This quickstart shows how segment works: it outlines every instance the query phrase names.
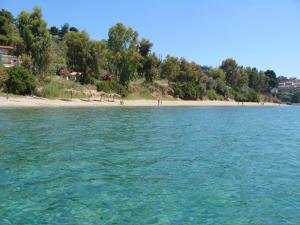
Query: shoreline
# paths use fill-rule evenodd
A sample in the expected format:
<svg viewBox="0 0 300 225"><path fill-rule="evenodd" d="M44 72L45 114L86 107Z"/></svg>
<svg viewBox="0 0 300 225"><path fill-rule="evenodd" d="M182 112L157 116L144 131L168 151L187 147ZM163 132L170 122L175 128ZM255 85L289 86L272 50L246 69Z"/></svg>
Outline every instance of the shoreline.
<svg viewBox="0 0 300 225"><path fill-rule="evenodd" d="M153 107L158 107L158 100L123 100L124 104L122 105L120 104L120 100L111 101L87 100L74 99L70 100L65 99L49 99L37 97L24 96L10 97L8 101L4 96L0 96L0 108L12 108L47 107L112 107L140 107L144 106ZM219 106L254 106L259 107L282 106L286 106L286 104L271 103L267 102L266 103L248 102L240 103L233 101L219 101L203 100L199 101L193 100L189 101L183 100L163 100L159 107L168 106Z"/></svg>

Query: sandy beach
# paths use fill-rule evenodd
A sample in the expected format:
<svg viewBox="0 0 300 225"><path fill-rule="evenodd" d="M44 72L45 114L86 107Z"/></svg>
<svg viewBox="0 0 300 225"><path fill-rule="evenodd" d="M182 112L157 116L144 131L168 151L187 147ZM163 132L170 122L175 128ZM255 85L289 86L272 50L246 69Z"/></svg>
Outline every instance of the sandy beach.
<svg viewBox="0 0 300 225"><path fill-rule="evenodd" d="M72 100L66 99L48 99L36 97L24 96L11 97L7 100L5 96L0 96L0 107L4 108L11 107L91 107L116 106L127 107L150 106L158 106L158 103L157 100L123 100L124 104L122 105L120 104L120 100L110 101L89 100L73 99ZM177 100L175 101L163 101L159 106L275 106L279 106L279 104L273 103L262 103L250 102L240 103L232 101L211 101L207 100L201 101L189 101Z"/></svg>

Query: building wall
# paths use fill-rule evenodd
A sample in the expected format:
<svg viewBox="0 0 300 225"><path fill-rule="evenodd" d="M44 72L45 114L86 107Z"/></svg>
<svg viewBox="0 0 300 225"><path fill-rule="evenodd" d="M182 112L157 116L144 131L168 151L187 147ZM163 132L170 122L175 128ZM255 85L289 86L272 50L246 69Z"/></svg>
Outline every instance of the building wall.
<svg viewBox="0 0 300 225"><path fill-rule="evenodd" d="M10 67L16 65L20 64L19 63L19 61L18 57L15 56L11 54L11 50L10 49L2 48L0 46L0 64L4 65L4 67Z"/></svg>
<svg viewBox="0 0 300 225"><path fill-rule="evenodd" d="M289 80L285 82L280 82L278 86L279 89L283 89L294 88L300 88L300 80L296 80L294 79L293 81Z"/></svg>
<svg viewBox="0 0 300 225"><path fill-rule="evenodd" d="M0 48L0 55L9 55L9 50L7 49Z"/></svg>
<svg viewBox="0 0 300 225"><path fill-rule="evenodd" d="M19 65L19 59L17 57L9 55L0 55L0 64L4 65L4 67L10 67L15 65Z"/></svg>

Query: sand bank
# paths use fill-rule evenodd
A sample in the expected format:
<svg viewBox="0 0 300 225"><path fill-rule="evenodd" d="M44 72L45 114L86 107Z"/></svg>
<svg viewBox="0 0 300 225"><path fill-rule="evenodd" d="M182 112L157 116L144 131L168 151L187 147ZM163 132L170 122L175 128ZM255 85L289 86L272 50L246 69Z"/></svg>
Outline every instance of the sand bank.
<svg viewBox="0 0 300 225"><path fill-rule="evenodd" d="M158 100L123 100L124 104L122 105L120 104L120 100L110 101L89 100L71 99L73 100L65 99L54 99L56 100L42 98L25 96L11 97L7 100L5 97L1 96L0 99L0 107L62 107L83 107L120 106L125 107L132 106L158 106ZM258 103L254 102L240 103L232 101L189 101L177 100L175 101L162 101L162 105L161 103L160 106L279 106L279 104L273 103Z"/></svg>

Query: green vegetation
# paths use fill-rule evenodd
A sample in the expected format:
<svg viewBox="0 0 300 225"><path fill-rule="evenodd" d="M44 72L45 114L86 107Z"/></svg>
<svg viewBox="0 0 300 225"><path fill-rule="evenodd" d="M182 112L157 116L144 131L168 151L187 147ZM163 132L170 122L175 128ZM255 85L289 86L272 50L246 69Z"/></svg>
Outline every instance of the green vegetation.
<svg viewBox="0 0 300 225"><path fill-rule="evenodd" d="M126 97L128 94L128 92L126 88L116 81L112 80L110 81L98 81L96 85L97 87L97 91L101 91L109 93L110 92L119 93L124 97Z"/></svg>
<svg viewBox="0 0 300 225"><path fill-rule="evenodd" d="M32 92L35 88L35 84L33 76L31 72L19 66L15 66L13 67L12 67L7 70L9 77L5 82L5 90L11 93L16 94L22 95L27 94L32 94Z"/></svg>
<svg viewBox="0 0 300 225"><path fill-rule="evenodd" d="M32 72L35 74L42 74L46 72L49 67L50 63L50 56L52 39L51 35L47 29L47 24L42 18L42 12L39 7L35 7L33 12L29 13L24 11L21 12L16 21L20 36L22 41L19 47L17 52L27 55L31 56L32 60L32 67L33 65Z"/></svg>
<svg viewBox="0 0 300 225"><path fill-rule="evenodd" d="M87 32L79 32L71 31L64 36L67 51L66 52L66 60L68 68L73 71L77 71L82 73L81 79L81 83L87 84L93 82L93 79L97 79L97 76L99 76L101 66L103 49L104 49L104 43L99 41L90 41Z"/></svg>
<svg viewBox="0 0 300 225"><path fill-rule="evenodd" d="M218 98L217 94L216 94L215 90L211 89L207 91L207 96L209 100L217 100Z"/></svg>
<svg viewBox="0 0 300 225"><path fill-rule="evenodd" d="M282 101L290 103L300 103L300 89L298 88L293 88L291 89L283 89L279 91L278 96Z"/></svg>
<svg viewBox="0 0 300 225"><path fill-rule="evenodd" d="M9 75L7 71L3 66L4 65L0 65L0 89L4 87L5 87L5 82L9 79Z"/></svg>
<svg viewBox="0 0 300 225"><path fill-rule="evenodd" d="M3 9L0 12L0 44L5 45L11 45L20 47L22 42L22 41L19 35L19 31L15 22L15 20L13 16L10 12Z"/></svg>
<svg viewBox="0 0 300 225"><path fill-rule="evenodd" d="M241 66L233 59L225 59L218 68L212 68L169 55L161 60L152 50L153 42L144 38L140 38L138 32L131 28L118 23L109 29L107 40L91 40L87 32L80 31L75 27L71 27L66 23L59 28L54 26L47 30L47 22L42 18L42 12L39 7L35 7L32 13L22 11L15 19L10 12L4 10L0 11L0 45L15 45L15 54L21 58L23 68L8 69L9 82L5 82L10 86L7 90L14 93L27 94L33 92L40 96L52 98L66 97L66 89L76 89L78 97L84 93L84 84L94 85L100 91L117 93L128 98L142 98L151 99L162 98L173 99L173 97L189 100L203 99L218 100L234 99L238 101L260 101L261 97L265 99L271 99L270 90L278 85L278 80L274 70L260 71L255 68ZM64 81L60 79L52 79L53 75L58 75L62 70L66 76L72 72L79 74L77 81ZM300 95L294 94L280 93L279 97L288 101L298 101ZM107 78L102 74L111 74ZM0 82L5 83L3 78ZM31 74L35 75L33 79ZM37 86L37 90L33 90Z"/></svg>
<svg viewBox="0 0 300 225"><path fill-rule="evenodd" d="M58 77L52 77L54 78L46 79L43 81L43 85L38 88L37 87L36 94L39 96L47 98L67 98L67 99L72 97L77 98L81 98L85 97L85 95L83 91L83 86L78 83L73 81L69 81L62 79ZM71 91L72 89L72 95L71 93L70 89Z"/></svg>
<svg viewBox="0 0 300 225"><path fill-rule="evenodd" d="M126 98L126 99L131 100L136 100L140 99L153 100L157 99L156 97L152 96L149 90L145 88L141 88L138 92L129 94Z"/></svg>

